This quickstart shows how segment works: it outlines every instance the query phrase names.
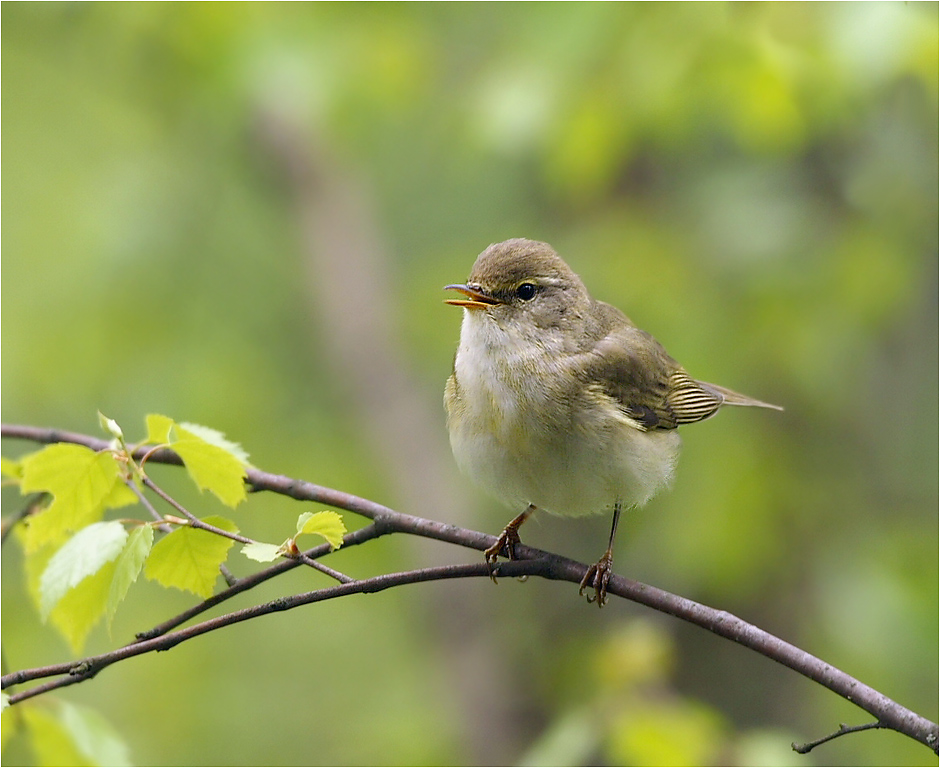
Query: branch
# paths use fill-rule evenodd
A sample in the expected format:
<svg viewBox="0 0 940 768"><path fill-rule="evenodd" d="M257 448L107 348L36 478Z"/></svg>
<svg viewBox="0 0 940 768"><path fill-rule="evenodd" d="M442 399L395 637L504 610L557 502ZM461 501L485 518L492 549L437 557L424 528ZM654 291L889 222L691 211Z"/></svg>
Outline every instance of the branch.
<svg viewBox="0 0 940 768"><path fill-rule="evenodd" d="M264 581L302 564L302 560L284 560L245 578L180 615L139 636L137 641L120 649L76 662L16 672L2 676L2 688L40 678L67 675L11 696L11 703L90 678L114 662L156 650L165 650L194 637L259 616L351 594L376 592L407 584L491 575L486 563L441 566L355 580L237 611L176 631L171 630L199 614ZM715 609L651 586L615 575L610 580L608 592L684 620L751 649L803 675L847 699L876 718L876 723L863 726L893 729L938 751L938 726L835 667L725 611ZM345 536L344 546L354 546L390 533L417 535L481 551L495 543L495 536L397 512L378 503L308 482L249 468L246 473L251 491L270 491L298 500L320 502L370 518L374 523ZM519 560L497 564L494 576L537 576L579 584L587 570L587 565L524 545L515 548ZM0 430L3 437L24 439L42 443L72 442L97 450L107 450L109 442L84 435L26 426L4 425ZM148 461L181 465L179 457L167 448L150 453ZM315 559L329 553L328 544L304 552L304 558ZM148 451L136 449L135 458L142 457Z"/></svg>
<svg viewBox="0 0 940 768"><path fill-rule="evenodd" d="M424 582L476 576L489 576L489 570L485 562L471 565L451 565L382 575L282 598L227 614L172 632L162 633L155 637L150 633L144 633L148 637L112 651L73 662L19 671L2 676L2 688L36 679L54 677L58 679L9 696L9 703L14 704L41 694L90 679L102 670L113 663L149 652L168 650L185 641L250 619L352 594L376 593L392 587ZM509 565L515 566L507 570L507 575L535 574L540 570L537 563L520 561Z"/></svg>
<svg viewBox="0 0 940 768"><path fill-rule="evenodd" d="M880 722L872 722L854 726L849 726L843 723L837 731L807 743L803 744L793 743L791 746L794 751L800 754L806 754L813 750L815 747L844 735L868 730L886 728L886 726Z"/></svg>

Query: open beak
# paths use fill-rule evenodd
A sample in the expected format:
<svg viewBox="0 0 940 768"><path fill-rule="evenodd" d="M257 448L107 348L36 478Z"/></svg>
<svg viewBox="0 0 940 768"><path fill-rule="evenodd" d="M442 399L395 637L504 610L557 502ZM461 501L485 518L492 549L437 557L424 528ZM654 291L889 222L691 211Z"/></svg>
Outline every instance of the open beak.
<svg viewBox="0 0 940 768"><path fill-rule="evenodd" d="M484 293L479 289L469 285L457 284L446 285L444 290L453 290L465 295L468 299L446 299L445 303L456 306L473 309L483 309L503 303L502 301Z"/></svg>

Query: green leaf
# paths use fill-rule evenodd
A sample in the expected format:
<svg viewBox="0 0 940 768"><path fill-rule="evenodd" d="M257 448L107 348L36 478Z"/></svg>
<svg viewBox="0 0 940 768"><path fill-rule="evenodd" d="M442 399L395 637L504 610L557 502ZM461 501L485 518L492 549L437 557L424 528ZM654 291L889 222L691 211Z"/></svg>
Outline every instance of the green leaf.
<svg viewBox="0 0 940 768"><path fill-rule="evenodd" d="M85 579L74 588L68 591L49 614L48 623L59 631L76 653L80 652L88 634L104 613L107 602L114 570L114 563L107 563L95 574ZM38 613L41 604L40 583L49 562L66 539L63 533L59 539L24 558L24 568L28 593ZM19 532L20 525L13 532L22 539L26 534Z"/></svg>
<svg viewBox="0 0 940 768"><path fill-rule="evenodd" d="M269 562L273 561L279 557L282 549L281 545L270 544L261 542L255 542L243 545L241 552L247 557L258 562Z"/></svg>
<svg viewBox="0 0 940 768"><path fill-rule="evenodd" d="M51 445L22 459L23 474L20 492L49 491L55 498L47 509L30 519L27 534L24 538L24 546L29 554L65 532L74 531L100 519L106 506L119 506L130 502L127 493L133 494L123 485L122 470L110 452L97 453L86 447L73 444L60 443ZM119 485L125 488L123 492L114 490Z"/></svg>
<svg viewBox="0 0 940 768"><path fill-rule="evenodd" d="M115 570L115 562L108 562L96 573L86 578L76 587L68 591L49 614L48 622L59 631L68 642L73 652L77 654L81 652L88 635L94 627L105 614L109 593Z"/></svg>
<svg viewBox="0 0 940 768"><path fill-rule="evenodd" d="M201 435L181 425L176 425L174 430L179 438L171 442L172 449L180 455L189 474L200 490L208 489L225 504L233 508L246 498L244 479L245 475L245 466L243 461L226 448L208 441ZM199 428L203 431L213 431Z"/></svg>
<svg viewBox="0 0 940 768"><path fill-rule="evenodd" d="M60 702L60 716L62 724L81 754L95 765L102 766L126 766L131 765L129 750L126 744L111 724L95 709L66 702Z"/></svg>
<svg viewBox="0 0 940 768"><path fill-rule="evenodd" d="M96 710L60 701L55 708L30 703L22 707L23 723L30 738L36 764L47 766L71 765L76 766L123 766L131 764L129 750L115 730Z"/></svg>
<svg viewBox="0 0 940 768"><path fill-rule="evenodd" d="M174 422L171 418L158 414L147 414L146 419L147 437L146 442L160 445L165 444L170 442L170 430L173 426Z"/></svg>
<svg viewBox="0 0 940 768"><path fill-rule="evenodd" d="M144 567L145 576L165 586L178 588L208 599L212 594L219 567L225 560L234 540L205 531L184 526L168 534L153 547ZM216 516L205 517L204 522L230 532L237 532L237 527L229 520Z"/></svg>
<svg viewBox="0 0 940 768"><path fill-rule="evenodd" d="M132 489L124 482L120 481L115 484L111 491L104 499L102 503L103 507L109 509L113 509L138 503L139 499Z"/></svg>
<svg viewBox="0 0 940 768"><path fill-rule="evenodd" d="M122 523L115 521L94 523L84 528L63 545L49 561L40 579L40 614L45 621L51 611L67 592L87 577L96 573L106 564L120 555L128 536Z"/></svg>
<svg viewBox="0 0 940 768"><path fill-rule="evenodd" d="M47 707L34 705L22 708L23 723L28 734L36 764L42 766L86 766L92 764L80 752L62 723Z"/></svg>
<svg viewBox="0 0 940 768"><path fill-rule="evenodd" d="M48 491L57 497L74 497L75 503L90 507L99 503L114 485L119 468L109 452L98 453L84 446L68 443L55 443L23 458L23 492Z"/></svg>
<svg viewBox="0 0 940 768"><path fill-rule="evenodd" d="M346 529L342 517L334 511L323 511L316 513L305 512L299 516L297 523L297 535L308 534L317 534L327 540L333 550L338 549L342 544Z"/></svg>
<svg viewBox="0 0 940 768"><path fill-rule="evenodd" d="M22 462L9 459L5 457L0 457L0 474L7 477L20 481L23 475L23 471Z"/></svg>
<svg viewBox="0 0 940 768"><path fill-rule="evenodd" d="M212 428L197 424L187 422L177 423L177 430L183 430L197 436L205 442L220 448L233 456L244 466L250 466L247 453L240 444L227 439L223 433Z"/></svg>
<svg viewBox="0 0 940 768"><path fill-rule="evenodd" d="M107 607L107 616L109 629L118 606L127 594L131 584L135 582L147 557L150 553L153 543L153 528L148 525L142 525L131 532L124 547L115 563L114 577L110 586Z"/></svg>
<svg viewBox="0 0 940 768"><path fill-rule="evenodd" d="M23 569L28 593L37 612L39 611L40 599L39 585L42 574L51 558L67 537L63 534L59 539L31 553L23 559ZM21 544L25 549L26 529L22 526L18 526L13 529L13 534L20 540Z"/></svg>
<svg viewBox="0 0 940 768"><path fill-rule="evenodd" d="M26 555L33 555L45 546L59 542L66 537L73 529L71 525L67 525L63 519L66 515L62 510L54 508L54 501L46 509L27 518L26 525L18 526L22 533L21 541ZM89 519L78 522L83 523L92 523L102 515L90 515ZM77 527L81 527L80 523Z"/></svg>
<svg viewBox="0 0 940 768"><path fill-rule="evenodd" d="M148 442L170 445L183 461L188 473L200 490L209 490L228 506L234 507L247 497L244 483L245 467L249 466L247 454L240 445L226 439L223 433L205 426L189 423L177 423L168 417L157 414L151 414L146 417Z"/></svg>

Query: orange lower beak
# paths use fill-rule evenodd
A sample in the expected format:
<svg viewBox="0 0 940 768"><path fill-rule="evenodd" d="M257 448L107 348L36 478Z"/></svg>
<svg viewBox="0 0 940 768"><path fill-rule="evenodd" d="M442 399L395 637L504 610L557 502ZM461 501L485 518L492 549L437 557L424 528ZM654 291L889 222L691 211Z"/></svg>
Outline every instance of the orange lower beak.
<svg viewBox="0 0 940 768"><path fill-rule="evenodd" d="M482 292L478 289L468 285L458 284L453 284L445 286L444 290L454 290L467 296L467 299L446 299L445 303L456 306L474 309L484 309L499 304L504 303L499 300Z"/></svg>

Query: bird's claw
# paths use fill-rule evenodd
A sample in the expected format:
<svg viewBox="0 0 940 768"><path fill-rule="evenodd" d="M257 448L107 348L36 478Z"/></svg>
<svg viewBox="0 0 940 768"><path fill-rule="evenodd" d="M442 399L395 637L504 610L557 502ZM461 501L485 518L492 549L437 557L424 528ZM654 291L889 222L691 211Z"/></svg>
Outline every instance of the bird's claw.
<svg viewBox="0 0 940 768"><path fill-rule="evenodd" d="M584 595L586 589L593 588L594 595L586 595L586 599L590 603L596 602L599 608L604 606L607 601L607 588L612 572L612 556L609 550L597 563L589 567L580 583L579 595Z"/></svg>
<svg viewBox="0 0 940 768"><path fill-rule="evenodd" d="M484 556L485 560L490 567L490 576L494 583L497 581L495 572L495 568L499 556L503 553L508 560L516 560L515 545L522 543L517 530L514 526L506 526L498 538L495 544L484 551Z"/></svg>

